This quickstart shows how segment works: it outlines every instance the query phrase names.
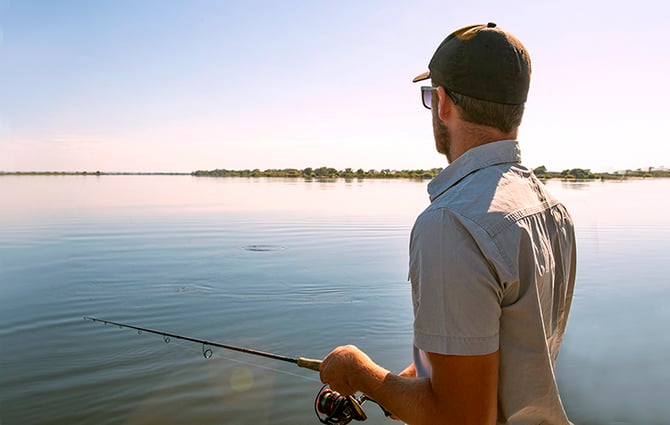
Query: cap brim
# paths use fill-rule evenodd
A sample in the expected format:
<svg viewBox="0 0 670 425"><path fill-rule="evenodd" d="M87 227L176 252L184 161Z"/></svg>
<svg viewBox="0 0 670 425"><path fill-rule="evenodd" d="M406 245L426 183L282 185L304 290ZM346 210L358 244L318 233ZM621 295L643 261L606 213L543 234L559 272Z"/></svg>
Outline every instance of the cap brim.
<svg viewBox="0 0 670 425"><path fill-rule="evenodd" d="M430 71L427 71L417 76L411 81L416 82L417 82L425 80L431 78L430 73Z"/></svg>

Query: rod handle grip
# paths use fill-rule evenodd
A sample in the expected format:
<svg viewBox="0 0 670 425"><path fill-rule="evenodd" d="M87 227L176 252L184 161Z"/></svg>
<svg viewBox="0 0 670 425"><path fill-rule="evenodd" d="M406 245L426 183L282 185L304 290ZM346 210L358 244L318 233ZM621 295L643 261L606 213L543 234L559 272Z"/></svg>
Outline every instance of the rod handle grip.
<svg viewBox="0 0 670 425"><path fill-rule="evenodd" d="M300 367L309 369L315 371L320 371L321 360L313 359L302 357L298 357L297 360L297 365Z"/></svg>

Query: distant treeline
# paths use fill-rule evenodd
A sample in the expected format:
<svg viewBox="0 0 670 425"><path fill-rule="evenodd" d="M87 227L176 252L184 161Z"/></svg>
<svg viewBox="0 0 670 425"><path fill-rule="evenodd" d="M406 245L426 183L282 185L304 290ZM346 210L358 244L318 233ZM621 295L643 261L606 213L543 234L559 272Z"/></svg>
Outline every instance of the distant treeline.
<svg viewBox="0 0 670 425"><path fill-rule="evenodd" d="M225 169L205 170L198 170L191 174L195 176L214 177L278 177L309 178L399 178L432 179L443 169L441 168L406 170L393 170L387 169L377 170L373 169L369 170L359 169L355 171L350 168L339 170L330 167L308 168L302 169L270 169L262 170L258 169L232 170ZM647 169L628 170L610 173L595 173L587 169L574 168L561 171L548 171L544 165L533 169L536 176L541 179L590 180L600 179L609 180L632 178L670 177L670 170L664 169L655 169L651 166Z"/></svg>
<svg viewBox="0 0 670 425"><path fill-rule="evenodd" d="M0 176L6 175L31 176L73 176L71 175L85 176L120 175L191 175L194 173L166 172L112 172L90 171L9 171L11 172L4 171L0 171Z"/></svg>
<svg viewBox="0 0 670 425"><path fill-rule="evenodd" d="M323 167L313 168L309 167L302 169L270 169L262 170L258 169L232 170L222 169L208 170L200 170L189 173L169 172L133 172L67 171L63 172L53 171L7 172L0 171L0 176L7 175L20 175L24 176L37 175L51 175L55 176L76 175L88 176L117 175L188 175L208 177L278 177L301 178L362 178L392 178L433 179L443 168L419 169L410 170L372 169L368 170L347 168L340 170L329 167ZM646 169L626 170L614 172L593 172L589 169L572 168L561 171L548 171L544 165L533 169L536 176L541 179L584 180L620 180L628 178L645 178L670 177L670 170L665 168L656 168L650 167Z"/></svg>
<svg viewBox="0 0 670 425"><path fill-rule="evenodd" d="M360 169L356 170L347 167L343 170L339 170L329 167L325 167L313 168L309 167L304 169L270 169L262 170L258 169L248 170L235 170L219 169L207 171L199 170L192 173L195 176L218 177L273 177L316 178L403 178L430 179L436 176L443 169L441 168L406 170L393 170L387 169L377 170L373 169L367 170Z"/></svg>
<svg viewBox="0 0 670 425"><path fill-rule="evenodd" d="M629 178L641 178L664 177L670 177L670 170L666 169L657 169L650 167L645 170L639 168L636 170L630 170L602 173L591 172L591 169L583 169L577 168L564 170L560 172L548 171L545 166L541 166L534 169L535 175L541 179L587 180L617 180Z"/></svg>
<svg viewBox="0 0 670 425"><path fill-rule="evenodd" d="M0 171L0 175L19 175L23 176L38 175L51 175L56 176L79 175L100 175L105 174L98 171L93 172L81 171L22 171L10 172Z"/></svg>

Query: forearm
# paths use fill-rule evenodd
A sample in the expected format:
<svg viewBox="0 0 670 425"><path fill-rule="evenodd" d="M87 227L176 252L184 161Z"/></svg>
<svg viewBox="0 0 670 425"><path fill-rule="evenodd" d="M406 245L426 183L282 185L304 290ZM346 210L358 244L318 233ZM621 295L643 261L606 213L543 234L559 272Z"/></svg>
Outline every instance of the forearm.
<svg viewBox="0 0 670 425"><path fill-rule="evenodd" d="M432 425L436 424L481 425L495 424L497 412L498 364L498 352L485 355L471 356L453 356L428 353L432 371L430 377L413 377L412 365L400 373L404 376L393 374L374 362L364 353L354 346L343 346L335 349L322 361L320 372L322 382L330 385L332 389L344 395L351 395L358 391L362 392L379 403L396 417L410 425Z"/></svg>
<svg viewBox="0 0 670 425"><path fill-rule="evenodd" d="M447 424L444 412L440 411L443 405L433 390L430 378L414 378L413 364L398 375L392 373L371 361L366 366L363 373L356 375L352 380L352 385L392 413L394 417L410 425L422 425Z"/></svg>
<svg viewBox="0 0 670 425"><path fill-rule="evenodd" d="M450 423L444 421L444 415L440 412L441 402L434 392L430 378L415 378L414 366L407 367L401 374L412 374L408 376L400 376L390 372L374 362L364 353L354 346L343 346L335 349L322 362L320 372L322 381L330 385L332 389L344 395L349 395L359 391L376 401L397 418L410 425L432 425Z"/></svg>

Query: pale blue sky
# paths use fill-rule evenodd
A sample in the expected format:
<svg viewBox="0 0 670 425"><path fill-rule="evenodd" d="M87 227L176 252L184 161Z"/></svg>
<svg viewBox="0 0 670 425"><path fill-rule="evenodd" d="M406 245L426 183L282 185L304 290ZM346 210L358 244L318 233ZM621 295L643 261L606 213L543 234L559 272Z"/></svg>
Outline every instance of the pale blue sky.
<svg viewBox="0 0 670 425"><path fill-rule="evenodd" d="M602 171L670 165L670 150L667 132L670 94L670 26L666 23L670 8L665 1L474 1L462 2L432 1L200 1L130 0L124 1L0 0L0 170L179 171L220 168L300 168L326 165L338 168L426 168L446 166L446 159L434 151L429 111L420 106L419 87L410 80L425 69L433 51L446 35L463 25L492 21L519 36L531 53L533 73L527 111L519 134L524 162L531 167L545 165L551 170L579 167Z"/></svg>

